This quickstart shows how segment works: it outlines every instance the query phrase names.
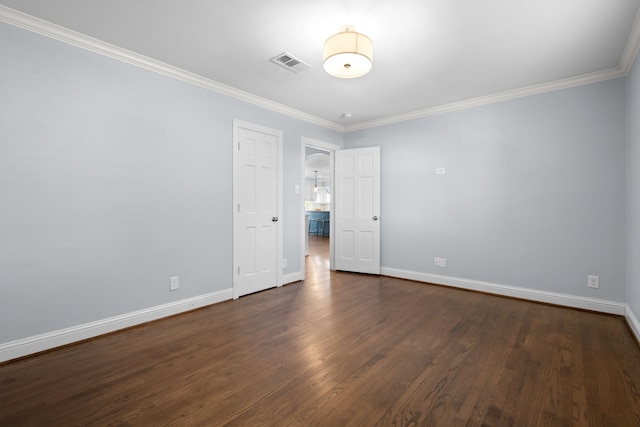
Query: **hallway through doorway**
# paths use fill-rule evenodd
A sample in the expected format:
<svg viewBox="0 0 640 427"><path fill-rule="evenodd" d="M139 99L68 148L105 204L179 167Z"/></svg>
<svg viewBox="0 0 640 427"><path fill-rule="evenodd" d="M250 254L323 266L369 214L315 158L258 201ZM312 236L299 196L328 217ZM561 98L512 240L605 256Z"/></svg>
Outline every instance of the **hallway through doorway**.
<svg viewBox="0 0 640 427"><path fill-rule="evenodd" d="M309 255L305 259L305 263L306 279L318 279L326 275L328 279L330 272L330 236L323 236L309 235Z"/></svg>

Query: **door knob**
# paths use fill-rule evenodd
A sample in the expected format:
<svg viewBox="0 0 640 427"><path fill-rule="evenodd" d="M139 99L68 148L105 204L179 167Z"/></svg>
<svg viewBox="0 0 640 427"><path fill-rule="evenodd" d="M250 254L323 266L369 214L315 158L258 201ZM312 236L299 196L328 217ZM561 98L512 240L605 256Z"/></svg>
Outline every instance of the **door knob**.
<svg viewBox="0 0 640 427"><path fill-rule="evenodd" d="M376 221L378 220L378 216L373 216L373 220Z"/></svg>
<svg viewBox="0 0 640 427"><path fill-rule="evenodd" d="M278 217L272 217L272 222L278 222Z"/></svg>

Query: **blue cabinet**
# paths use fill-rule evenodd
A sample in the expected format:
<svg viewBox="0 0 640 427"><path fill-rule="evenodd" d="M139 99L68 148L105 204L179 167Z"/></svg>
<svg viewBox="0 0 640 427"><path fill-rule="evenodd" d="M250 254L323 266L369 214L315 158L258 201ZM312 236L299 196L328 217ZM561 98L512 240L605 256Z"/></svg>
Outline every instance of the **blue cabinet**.
<svg viewBox="0 0 640 427"><path fill-rule="evenodd" d="M329 236L330 224L330 212L326 211L306 211L306 214L309 215L309 228L308 230L309 234Z"/></svg>

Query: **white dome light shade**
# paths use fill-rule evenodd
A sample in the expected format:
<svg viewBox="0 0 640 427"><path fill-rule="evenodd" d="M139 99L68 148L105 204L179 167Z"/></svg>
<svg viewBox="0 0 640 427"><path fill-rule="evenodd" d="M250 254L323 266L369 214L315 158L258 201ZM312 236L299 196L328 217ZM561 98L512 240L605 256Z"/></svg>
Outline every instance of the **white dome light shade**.
<svg viewBox="0 0 640 427"><path fill-rule="evenodd" d="M325 71L330 75L341 78L353 78L362 76L368 73L372 69L373 48L373 44L370 38L360 33L355 32L353 26L344 26L340 32L328 38L325 42L323 59Z"/></svg>

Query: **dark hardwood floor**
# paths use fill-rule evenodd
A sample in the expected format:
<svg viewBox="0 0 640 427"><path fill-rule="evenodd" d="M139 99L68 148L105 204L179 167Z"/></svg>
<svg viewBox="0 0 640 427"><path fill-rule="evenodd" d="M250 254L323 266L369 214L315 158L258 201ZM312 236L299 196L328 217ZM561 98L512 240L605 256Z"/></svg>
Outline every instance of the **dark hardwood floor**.
<svg viewBox="0 0 640 427"><path fill-rule="evenodd" d="M311 255L307 258L308 280L183 314L6 364L0 366L0 426L162 426L420 426L640 426L640 350L621 317L563 308L385 277L328 272L327 238L311 236Z"/></svg>

